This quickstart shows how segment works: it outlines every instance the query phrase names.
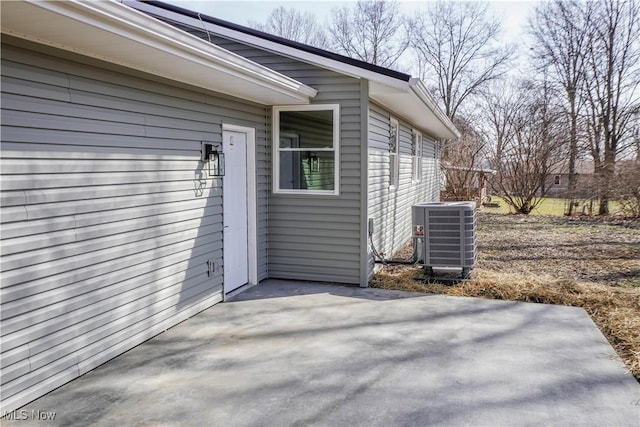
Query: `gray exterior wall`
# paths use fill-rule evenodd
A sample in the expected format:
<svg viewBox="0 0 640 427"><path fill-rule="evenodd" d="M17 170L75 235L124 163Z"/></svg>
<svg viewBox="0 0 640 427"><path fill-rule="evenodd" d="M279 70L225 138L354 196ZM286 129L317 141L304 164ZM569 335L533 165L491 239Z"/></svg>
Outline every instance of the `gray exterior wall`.
<svg viewBox="0 0 640 427"><path fill-rule="evenodd" d="M367 218L373 218L376 224L375 243L390 255L409 241L411 233L411 206L417 203L439 200L439 155L436 151L436 144L423 132L424 143L422 180L418 183L412 183L411 125L398 116L401 128L400 155L400 179L398 188L391 192L389 188L389 158L388 154L389 112L370 103L367 81L335 72L250 44L251 37L243 34L223 36L214 31L205 31L202 27L204 23L192 18L186 18L162 11L156 11L173 24L185 31L295 79L319 91L312 103L341 104L340 157L340 196L270 194L268 202L268 277L341 282L366 286L374 267L367 240Z"/></svg>
<svg viewBox="0 0 640 427"><path fill-rule="evenodd" d="M365 205L362 199L366 188L360 176L363 169L362 154L366 147L360 124L367 119L366 98L362 99L361 80L249 46L192 28L183 29L224 48L295 79L318 90L318 94L311 102L315 104L340 104L340 196L270 194L268 202L268 274L272 278L324 281L365 285L367 273L360 261L366 257L366 246L361 238L365 225L361 219ZM270 168L267 177L270 181Z"/></svg>
<svg viewBox="0 0 640 427"><path fill-rule="evenodd" d="M222 272L222 187L220 179L205 179L199 159L201 141L221 143L222 122L257 128L259 280L267 277L267 193L268 189L266 107L168 82L111 65L2 36L2 172L1 211L2 230L1 289L1 373L3 410L12 410L78 376L221 300ZM212 278L207 275L207 259L216 260L217 268Z"/></svg>
<svg viewBox="0 0 640 427"><path fill-rule="evenodd" d="M412 158L411 154L412 134L411 124L392 114L381 106L371 104L369 110L369 125L368 146L369 168L368 216L375 222L373 239L376 249L390 257L410 241L412 232L411 207L417 203L439 201L440 168L439 154L436 143L423 131L422 181L416 183L412 181ZM399 158L400 167L398 188L390 189L390 162L389 149L390 121L392 117L398 120L400 133ZM369 277L373 272L373 258L370 253L369 262Z"/></svg>

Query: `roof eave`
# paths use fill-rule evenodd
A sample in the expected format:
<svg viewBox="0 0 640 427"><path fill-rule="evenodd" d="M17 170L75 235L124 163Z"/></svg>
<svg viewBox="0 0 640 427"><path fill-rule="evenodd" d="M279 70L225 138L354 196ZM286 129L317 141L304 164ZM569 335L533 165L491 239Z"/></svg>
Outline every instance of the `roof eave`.
<svg viewBox="0 0 640 427"><path fill-rule="evenodd" d="M450 119L438 105L436 100L420 79L412 78L409 83L410 86L413 92L445 127L450 134L448 137L442 138L444 139L456 141L460 138L461 134L459 131Z"/></svg>
<svg viewBox="0 0 640 427"><path fill-rule="evenodd" d="M194 17L195 12L165 3L156 1L122 0L128 5L138 10L178 24L209 32L216 35L272 52L276 54L292 58L352 77L360 79L373 80L392 87L404 88L410 79L409 75L380 67L320 49L287 40L215 18L200 14Z"/></svg>
<svg viewBox="0 0 640 427"><path fill-rule="evenodd" d="M390 109L392 113L405 117L434 138L446 140L458 140L460 133L449 119L440 109L434 99L421 81L410 77L409 75L358 61L315 48L290 41L264 33L164 3L156 1L141 2L136 0L125 0L126 3L139 10L159 17L175 24L201 30L301 61L359 79L364 79L369 82L370 96L373 100Z"/></svg>
<svg viewBox="0 0 640 427"><path fill-rule="evenodd" d="M58 2L24 0L4 3L2 7L2 33L77 53L187 84L268 105L285 103L296 104L305 104L317 94L316 90L295 80L196 37L129 7L114 1L88 2L72 1Z"/></svg>
<svg viewBox="0 0 640 427"><path fill-rule="evenodd" d="M412 79L401 88L385 86L374 81L369 81L369 94L372 100L385 107L393 114L400 115L412 124L432 137L441 140L456 140L460 137L460 133L453 124L437 105L436 101L430 94L422 82L417 79Z"/></svg>

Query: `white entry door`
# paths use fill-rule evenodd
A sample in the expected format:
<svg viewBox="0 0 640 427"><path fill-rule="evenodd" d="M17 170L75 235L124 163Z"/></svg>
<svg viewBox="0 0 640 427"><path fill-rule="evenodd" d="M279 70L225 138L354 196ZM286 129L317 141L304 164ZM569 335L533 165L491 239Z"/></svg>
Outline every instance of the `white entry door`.
<svg viewBox="0 0 640 427"><path fill-rule="evenodd" d="M225 175L223 179L223 195L224 245L223 249L224 277L224 290L226 294L248 283L249 279L247 191L247 134L238 132L224 130L223 135L223 151L225 155Z"/></svg>

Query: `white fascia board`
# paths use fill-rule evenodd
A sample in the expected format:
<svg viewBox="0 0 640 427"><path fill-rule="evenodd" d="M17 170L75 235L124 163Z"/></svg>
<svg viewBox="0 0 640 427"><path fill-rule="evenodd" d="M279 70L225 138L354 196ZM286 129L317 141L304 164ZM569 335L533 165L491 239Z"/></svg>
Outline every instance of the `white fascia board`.
<svg viewBox="0 0 640 427"><path fill-rule="evenodd" d="M404 91L369 81L369 95L371 99L388 109L391 114L401 116L426 134L437 139L454 140L458 138L460 134L453 124L439 108L428 91L418 79L412 79L409 86Z"/></svg>
<svg viewBox="0 0 640 427"><path fill-rule="evenodd" d="M453 136L446 139L451 139L455 140L459 139L461 135L459 131L438 105L436 100L420 79L415 78L411 78L409 83L412 91L434 114Z"/></svg>
<svg viewBox="0 0 640 427"><path fill-rule="evenodd" d="M399 89L408 89L409 82L395 78L329 58L282 44L208 22L203 21L171 11L136 1L124 1L137 9L151 13L181 24L204 30L223 37L256 47L284 56L359 79L366 79Z"/></svg>
<svg viewBox="0 0 640 427"><path fill-rule="evenodd" d="M84 2L78 1L38 1L25 0L5 2L2 7L2 32L44 44L56 47L174 80L268 105L285 103L304 104L317 94L316 90L297 81L203 40L120 3L113 1Z"/></svg>

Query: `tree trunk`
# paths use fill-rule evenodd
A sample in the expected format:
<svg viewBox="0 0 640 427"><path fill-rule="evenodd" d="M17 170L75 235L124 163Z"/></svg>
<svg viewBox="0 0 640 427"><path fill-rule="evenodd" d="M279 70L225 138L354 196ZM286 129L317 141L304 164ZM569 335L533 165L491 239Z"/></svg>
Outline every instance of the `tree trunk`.
<svg viewBox="0 0 640 427"><path fill-rule="evenodd" d="M576 196L576 163L578 147L577 146L577 117L576 106L575 91L574 94L570 94L570 109L571 119L570 136L569 159L568 195L570 200L568 214L570 217L573 213L574 205L573 201Z"/></svg>
<svg viewBox="0 0 640 427"><path fill-rule="evenodd" d="M600 178L600 201L598 213L600 215L608 215L610 212L609 205L611 190L611 186L613 182L615 171L615 154L610 151L605 151L604 162L602 166Z"/></svg>

